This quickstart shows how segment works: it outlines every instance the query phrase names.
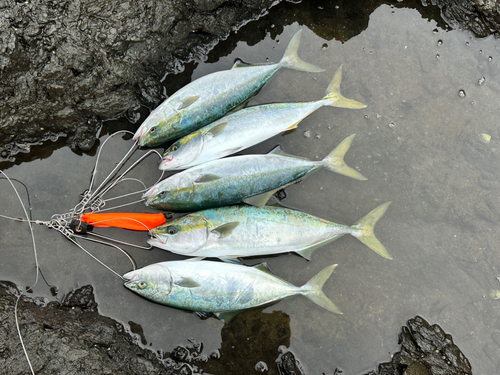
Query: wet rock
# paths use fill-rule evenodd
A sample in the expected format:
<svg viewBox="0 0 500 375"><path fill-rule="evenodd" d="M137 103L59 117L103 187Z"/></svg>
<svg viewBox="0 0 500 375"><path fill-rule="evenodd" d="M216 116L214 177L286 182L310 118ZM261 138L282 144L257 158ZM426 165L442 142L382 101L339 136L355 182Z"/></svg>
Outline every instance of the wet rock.
<svg viewBox="0 0 500 375"><path fill-rule="evenodd" d="M280 354L276 361L278 369L280 375L305 375L305 373L301 366L299 362L291 351L285 351L284 353Z"/></svg>
<svg viewBox="0 0 500 375"><path fill-rule="evenodd" d="M151 352L132 344L133 340L129 333L124 332L120 323L98 314L91 286L85 286L67 295L63 302L38 303L27 297L21 297L18 306L18 316L23 339L36 375L57 374L137 374L141 373L170 374L164 363ZM14 306L19 292L15 285L7 282L0 282L0 373L12 375L31 373L21 347L15 324Z"/></svg>
<svg viewBox="0 0 500 375"><path fill-rule="evenodd" d="M430 3L437 5L441 8L443 18L451 25L457 27L461 27L469 29L476 35L480 37L484 37L493 34L498 38L500 35L500 2L497 0L493 1L475 0L421 0L425 4Z"/></svg>
<svg viewBox="0 0 500 375"><path fill-rule="evenodd" d="M203 58L215 43L243 23L264 13L277 0L213 1L200 0L182 1L175 0L132 3L124 0L112 2L72 0L63 2L1 0L0 5L0 107L0 156L8 158L22 151L18 144L30 144L65 135L69 146L75 149L87 150L91 148L101 121L118 117L139 104L153 107L165 99L159 87L161 78L167 73L179 69L186 60Z"/></svg>
<svg viewBox="0 0 500 375"><path fill-rule="evenodd" d="M401 346L401 351L394 354L391 362L379 364L377 375L447 375L451 374L458 375L472 375L472 370L469 361L456 345L453 342L451 335L447 334L437 325L431 325L422 318L418 316L407 321L407 326L403 327L399 339ZM376 374L372 372L366 375Z"/></svg>

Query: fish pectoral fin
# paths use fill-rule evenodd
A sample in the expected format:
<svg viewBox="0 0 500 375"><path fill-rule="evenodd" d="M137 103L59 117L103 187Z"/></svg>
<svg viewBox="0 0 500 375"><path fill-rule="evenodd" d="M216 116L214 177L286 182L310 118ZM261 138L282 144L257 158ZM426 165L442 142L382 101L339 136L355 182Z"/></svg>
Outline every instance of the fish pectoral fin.
<svg viewBox="0 0 500 375"><path fill-rule="evenodd" d="M200 286L200 284L188 277L183 277L179 280L174 282L176 283L175 284L181 287L190 288L195 288Z"/></svg>
<svg viewBox="0 0 500 375"><path fill-rule="evenodd" d="M195 183L201 183L213 181L221 178L222 177L212 174L201 174L195 181Z"/></svg>
<svg viewBox="0 0 500 375"><path fill-rule="evenodd" d="M198 96L191 96L182 100L182 103L179 105L178 110L180 110L184 109L188 107L197 101L200 97Z"/></svg>
<svg viewBox="0 0 500 375"><path fill-rule="evenodd" d="M222 239L228 237L232 232L240 223L241 222L231 222L222 225L212 230L211 233L217 234L221 240Z"/></svg>
<svg viewBox="0 0 500 375"><path fill-rule="evenodd" d="M219 319L223 321L224 321L225 324L228 324L235 316L239 314L242 310L237 310L233 311L223 312L212 314L214 315Z"/></svg>
<svg viewBox="0 0 500 375"><path fill-rule="evenodd" d="M234 264L240 264L242 263L240 259L237 257L232 257L226 256L228 257L220 257L218 258L224 262Z"/></svg>
<svg viewBox="0 0 500 375"><path fill-rule="evenodd" d="M310 261L311 260L311 256L314 251L320 247L324 246L324 245L337 239L343 235L343 234L328 239L323 241L317 242L306 248L302 250L295 252Z"/></svg>
<svg viewBox="0 0 500 375"><path fill-rule="evenodd" d="M213 136L211 137L215 137L221 134L225 128L227 126L228 122L223 122L215 126L208 131L207 136L210 134Z"/></svg>

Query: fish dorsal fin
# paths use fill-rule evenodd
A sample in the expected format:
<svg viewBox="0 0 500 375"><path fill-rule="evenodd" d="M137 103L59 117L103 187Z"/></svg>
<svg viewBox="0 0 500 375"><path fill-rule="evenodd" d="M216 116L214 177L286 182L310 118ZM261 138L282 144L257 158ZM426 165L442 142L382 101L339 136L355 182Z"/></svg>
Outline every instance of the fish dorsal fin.
<svg viewBox="0 0 500 375"><path fill-rule="evenodd" d="M254 206L261 207L265 206L267 202L272 196L275 192L282 188L280 187L279 189L275 189L261 194L245 198L242 201L247 204Z"/></svg>
<svg viewBox="0 0 500 375"><path fill-rule="evenodd" d="M222 225L212 230L211 232L214 233L218 234L220 239L222 239L228 237L232 232L240 223L238 222L231 222Z"/></svg>
<svg viewBox="0 0 500 375"><path fill-rule="evenodd" d="M203 183L213 181L219 179L221 177L213 174L201 174L195 181L195 183Z"/></svg>
<svg viewBox="0 0 500 375"><path fill-rule="evenodd" d="M227 126L228 122L222 122L213 127L207 132L207 137L210 133L213 137L215 137L221 134L225 128Z"/></svg>
<svg viewBox="0 0 500 375"><path fill-rule="evenodd" d="M283 150L280 145L278 145L272 150L267 154L270 155L274 155L292 158L303 160L307 160L309 159L298 156L285 153Z"/></svg>
<svg viewBox="0 0 500 375"><path fill-rule="evenodd" d="M271 271L268 266L266 262L265 262L258 264L252 267L254 268L261 271L271 275L275 276Z"/></svg>
<svg viewBox="0 0 500 375"><path fill-rule="evenodd" d="M232 69L248 67L252 65L253 64L246 63L241 60L237 59L234 64L233 63Z"/></svg>
<svg viewBox="0 0 500 375"><path fill-rule="evenodd" d="M180 110L184 109L188 107L194 103L199 99L199 96L191 96L182 100L181 104L179 105L178 110Z"/></svg>
<svg viewBox="0 0 500 375"><path fill-rule="evenodd" d="M195 288L200 286L200 284L188 277L182 277L180 280L173 282L177 285L181 287L190 288Z"/></svg>
<svg viewBox="0 0 500 375"><path fill-rule="evenodd" d="M291 156L287 154L286 154L283 150L280 145L278 145L272 150L267 154L270 155L276 155L287 156Z"/></svg>

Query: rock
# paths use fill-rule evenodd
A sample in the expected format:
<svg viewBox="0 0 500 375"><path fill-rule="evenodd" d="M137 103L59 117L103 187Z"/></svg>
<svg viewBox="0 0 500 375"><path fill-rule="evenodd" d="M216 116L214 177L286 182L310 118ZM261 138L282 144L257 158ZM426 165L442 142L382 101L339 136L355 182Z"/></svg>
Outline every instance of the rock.
<svg viewBox="0 0 500 375"><path fill-rule="evenodd" d="M403 327L399 339L401 346L401 351L394 354L391 362L383 363L378 366L378 375L447 375L451 374L458 375L472 375L472 370L469 361L460 350L453 342L451 335L447 334L437 325L431 325L419 316L407 321L407 326Z"/></svg>
<svg viewBox="0 0 500 375"><path fill-rule="evenodd" d="M182 62L204 57L209 49L221 38L225 38L232 29L264 13L277 0L214 1L198 0L184 1L172 0L162 1L158 0L134 3L122 0L112 2L72 0L61 2L2 0L0 4L0 116L0 154L4 158L11 158L19 152L26 152L30 147L18 147L65 135L68 145L74 149L91 149L102 120L120 117L128 110L141 104L153 108L166 98L158 90L162 76L182 66Z"/></svg>

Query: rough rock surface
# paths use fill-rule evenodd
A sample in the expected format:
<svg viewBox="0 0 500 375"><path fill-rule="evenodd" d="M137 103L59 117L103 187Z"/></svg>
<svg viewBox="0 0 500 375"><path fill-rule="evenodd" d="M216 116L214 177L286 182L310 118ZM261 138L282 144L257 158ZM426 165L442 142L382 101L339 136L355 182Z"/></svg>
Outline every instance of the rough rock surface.
<svg viewBox="0 0 500 375"><path fill-rule="evenodd" d="M498 38L500 35L500 0L422 0L423 4L431 3L440 7L442 11L443 18L453 27L461 27L469 29L476 35L480 37L484 37L493 34Z"/></svg>
<svg viewBox="0 0 500 375"><path fill-rule="evenodd" d="M98 0L66 0L62 1L34 0L23 2L12 0L0 0L0 157L11 158L19 152L29 152L31 144L66 135L70 147L88 150L93 144L102 120L115 118L142 105L153 107L164 99L159 80L167 73L181 69L181 62L204 56L208 48L243 23L264 13L277 0L177 0L137 2L122 0L109 2Z"/></svg>
<svg viewBox="0 0 500 375"><path fill-rule="evenodd" d="M469 361L460 350L453 342L451 335L447 334L437 325L431 325L419 316L407 321L407 326L403 326L399 339L401 346L401 351L394 354L391 362L379 364L378 373L372 372L366 375L450 375L472 375L472 370Z"/></svg>
<svg viewBox="0 0 500 375"><path fill-rule="evenodd" d="M21 333L35 373L39 375L50 374L136 374L140 373L169 374L173 373L153 352L143 349L135 344L136 339L124 330L121 324L111 319L98 315L92 287L86 286L66 296L62 303L52 302L47 304L41 300L33 300L23 296L18 303L18 316ZM21 347L14 321L14 305L17 298L18 290L12 283L0 282L0 373L14 375L29 374L29 368Z"/></svg>

